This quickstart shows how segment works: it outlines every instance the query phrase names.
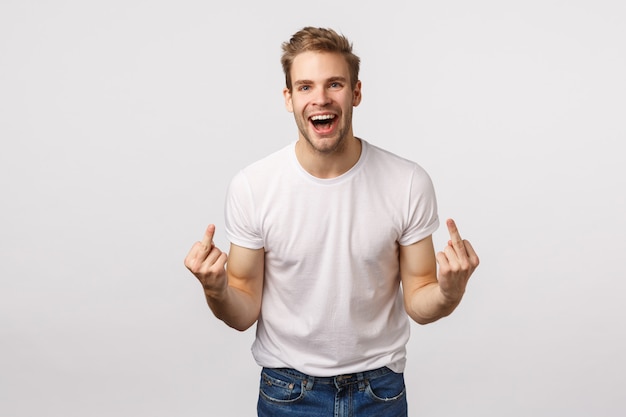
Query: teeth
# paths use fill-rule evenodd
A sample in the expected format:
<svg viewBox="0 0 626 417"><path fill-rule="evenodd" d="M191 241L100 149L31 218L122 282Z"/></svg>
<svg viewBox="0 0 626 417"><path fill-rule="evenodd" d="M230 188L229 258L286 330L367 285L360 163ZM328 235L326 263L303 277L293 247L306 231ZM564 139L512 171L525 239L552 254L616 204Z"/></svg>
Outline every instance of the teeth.
<svg viewBox="0 0 626 417"><path fill-rule="evenodd" d="M327 120L332 119L336 116L332 115L316 115L311 117L311 120L315 121L322 120Z"/></svg>

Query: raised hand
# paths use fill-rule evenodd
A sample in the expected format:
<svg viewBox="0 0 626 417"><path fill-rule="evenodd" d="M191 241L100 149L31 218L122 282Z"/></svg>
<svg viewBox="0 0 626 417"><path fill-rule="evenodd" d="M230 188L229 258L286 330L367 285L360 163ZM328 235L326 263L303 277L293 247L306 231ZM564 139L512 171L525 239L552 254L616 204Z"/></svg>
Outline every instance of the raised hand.
<svg viewBox="0 0 626 417"><path fill-rule="evenodd" d="M446 223L449 231L450 237L448 244L443 251L437 253L436 258L439 265L438 279L441 292L447 299L453 302L458 302L462 297L470 277L479 264L479 259L470 242L462 239L454 220L448 219Z"/></svg>
<svg viewBox="0 0 626 417"><path fill-rule="evenodd" d="M201 241L195 243L186 257L184 261L185 266L195 275L202 285L206 292L214 296L218 296L226 291L228 284L227 275L225 269L225 265L227 261L227 254L223 252L213 244L213 238L215 231L215 226L211 224L207 228Z"/></svg>

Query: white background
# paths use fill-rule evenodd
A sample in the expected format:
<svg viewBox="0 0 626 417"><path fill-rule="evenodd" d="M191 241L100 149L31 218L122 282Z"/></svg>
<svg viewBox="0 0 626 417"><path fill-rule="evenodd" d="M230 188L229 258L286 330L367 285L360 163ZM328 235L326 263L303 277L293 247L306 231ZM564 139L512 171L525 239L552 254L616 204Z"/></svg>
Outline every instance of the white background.
<svg viewBox="0 0 626 417"><path fill-rule="evenodd" d="M619 1L326 1L158 1L0 0L0 415L15 416L254 416L259 370L249 352L254 330L238 333L214 318L206 306L200 286L183 265L184 256L210 221L217 225L217 244L226 249L222 211L225 187L236 170L296 139L295 123L283 107L280 44L305 25L331 27L349 36L362 60L363 103L354 111L355 134L421 164L432 176L438 194L441 218L453 217L480 254L482 264L473 277L464 301L452 316L429 326L413 325L406 373L411 416L624 416L626 371L624 332L626 172L622 161L626 136L626 5ZM439 248L446 242L445 226L434 235Z"/></svg>

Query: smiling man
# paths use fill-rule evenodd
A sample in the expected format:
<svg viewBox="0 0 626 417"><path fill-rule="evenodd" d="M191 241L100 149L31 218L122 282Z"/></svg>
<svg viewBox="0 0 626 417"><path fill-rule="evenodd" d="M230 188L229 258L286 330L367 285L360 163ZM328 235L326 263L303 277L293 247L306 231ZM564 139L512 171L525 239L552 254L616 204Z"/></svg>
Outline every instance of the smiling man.
<svg viewBox="0 0 626 417"><path fill-rule="evenodd" d="M360 61L348 40L330 29L306 27L283 44L282 64L286 80L284 95L287 110L293 113L298 130L298 140L242 170L231 180L225 209L226 233L231 243L228 255L213 244L214 225L208 227L202 240L193 245L184 263L202 284L208 304L217 318L241 332L257 323L252 352L261 369L258 415L262 417L303 416L406 417L407 405L403 373L406 361L406 344L409 338L409 317L422 325L451 314L462 299L468 280L480 261L470 243L462 239L453 220L445 221L451 238L444 250L435 253L431 236L439 224L435 194L430 177L418 164L393 154L354 136L352 124L353 109L361 102L361 83L358 78Z"/></svg>

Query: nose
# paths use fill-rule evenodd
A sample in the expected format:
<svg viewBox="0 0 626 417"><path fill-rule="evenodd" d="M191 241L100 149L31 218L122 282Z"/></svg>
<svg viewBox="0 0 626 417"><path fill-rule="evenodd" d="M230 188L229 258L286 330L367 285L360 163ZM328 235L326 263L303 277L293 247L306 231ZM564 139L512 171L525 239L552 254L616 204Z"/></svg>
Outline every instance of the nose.
<svg viewBox="0 0 626 417"><path fill-rule="evenodd" d="M314 104L318 105L319 106L324 106L330 103L331 101L330 96L328 93L327 89L322 87L317 89L313 100Z"/></svg>

